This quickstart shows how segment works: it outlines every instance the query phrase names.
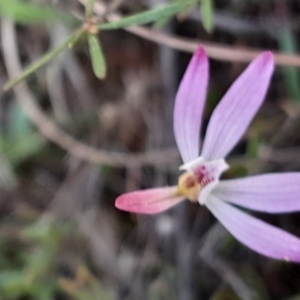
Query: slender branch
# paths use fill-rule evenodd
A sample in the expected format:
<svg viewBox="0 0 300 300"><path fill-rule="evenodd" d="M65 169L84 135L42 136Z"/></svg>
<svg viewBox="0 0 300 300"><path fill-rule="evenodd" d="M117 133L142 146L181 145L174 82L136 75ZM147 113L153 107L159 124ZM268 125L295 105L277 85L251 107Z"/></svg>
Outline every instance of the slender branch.
<svg viewBox="0 0 300 300"><path fill-rule="evenodd" d="M214 59L226 61L245 62L249 62L259 54L263 49L238 48L222 44L207 42L203 40L199 40L179 37L175 35L165 34L158 31L141 26L131 26L123 29L129 32L145 39L174 48L175 49L193 53L201 43L204 46L207 52L208 56ZM277 65L290 66L295 66L300 67L300 56L296 55L288 55L273 51L275 62ZM94 7L94 12L100 16L104 14L106 10L106 6L104 4L97 2ZM109 21L116 21L122 18L122 14L112 13L105 18ZM86 5L86 0L78 0L81 4Z"/></svg>
<svg viewBox="0 0 300 300"><path fill-rule="evenodd" d="M39 59L32 64L23 71L22 73L18 74L11 80L4 86L4 91L8 90L18 83L22 81L31 74L38 69L46 64L60 53L69 45L75 44L82 34L82 33L79 29L72 34L62 43L55 47L40 59Z"/></svg>
<svg viewBox="0 0 300 300"><path fill-rule="evenodd" d="M156 165L157 167L164 166L178 161L179 155L177 149L168 149L136 154L130 154L114 152L103 151L82 143L78 141L63 131L55 124L49 120L49 119L38 106L36 100L24 82L13 88L17 99L24 112L29 116L40 132L49 140L55 143L67 151L72 155L79 159L93 163L102 164L119 167L137 167L143 165ZM12 77L21 72L21 67L16 40L16 33L14 23L10 20L6 19L2 19L1 25L2 41L2 49L6 68L10 77Z"/></svg>

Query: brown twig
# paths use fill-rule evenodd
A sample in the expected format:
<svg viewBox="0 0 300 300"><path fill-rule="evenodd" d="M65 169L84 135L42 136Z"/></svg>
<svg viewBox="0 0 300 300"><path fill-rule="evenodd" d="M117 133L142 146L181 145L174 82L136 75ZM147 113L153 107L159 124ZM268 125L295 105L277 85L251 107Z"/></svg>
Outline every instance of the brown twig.
<svg viewBox="0 0 300 300"><path fill-rule="evenodd" d="M17 86L13 88L17 99L20 105L24 111L35 124L40 132L49 140L55 143L67 151L75 157L93 163L102 164L119 167L137 167L143 165L153 165L160 166L170 164L178 161L179 155L177 149L168 149L135 154L131 154L103 151L82 143L78 141L63 131L55 124L51 121L48 118L38 106L37 102L25 83L21 83ZM1 24L2 36L2 47L4 60L9 76L12 77L21 72L21 67L16 40L16 33L14 24L11 20L3 19Z"/></svg>
<svg viewBox="0 0 300 300"><path fill-rule="evenodd" d="M131 26L124 29L127 31L145 39L174 48L175 49L187 52L194 52L201 43L204 46L209 57L215 59L225 61L245 62L249 62L260 53L263 49L238 48L227 45L208 42L201 40L190 39L168 34L165 34L158 31L141 26ZM291 66L295 66L300 67L300 56L296 55L288 55L273 51L276 65ZM94 6L95 13L101 16L106 12L106 5L96 2ZM122 18L122 15L115 13L111 13L106 17L108 21L116 21ZM78 0L81 4L85 5L86 0Z"/></svg>

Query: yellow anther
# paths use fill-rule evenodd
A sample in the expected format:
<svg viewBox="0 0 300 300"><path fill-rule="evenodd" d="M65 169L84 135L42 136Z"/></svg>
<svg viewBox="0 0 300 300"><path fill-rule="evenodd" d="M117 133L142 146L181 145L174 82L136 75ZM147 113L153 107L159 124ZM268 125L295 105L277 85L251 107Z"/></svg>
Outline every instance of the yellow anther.
<svg viewBox="0 0 300 300"><path fill-rule="evenodd" d="M188 198L189 200L193 202L197 202L198 200L199 194L201 190L201 186L198 181L197 178L193 172L185 172L179 177L178 184L178 194L182 195Z"/></svg>

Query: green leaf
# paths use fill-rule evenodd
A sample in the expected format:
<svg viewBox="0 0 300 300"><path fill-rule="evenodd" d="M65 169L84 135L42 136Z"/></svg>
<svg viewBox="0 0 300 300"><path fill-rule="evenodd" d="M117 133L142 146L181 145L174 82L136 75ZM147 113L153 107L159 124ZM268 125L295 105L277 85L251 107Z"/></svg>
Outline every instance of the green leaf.
<svg viewBox="0 0 300 300"><path fill-rule="evenodd" d="M33 73L53 59L65 49L68 47L73 46L76 44L79 39L83 34L83 32L79 30L77 30L64 42L53 49L51 50L41 58L34 62L30 65L20 74L8 81L4 86L4 90L7 91Z"/></svg>
<svg viewBox="0 0 300 300"><path fill-rule="evenodd" d="M92 34L88 34L89 49L94 73L99 79L101 79L105 78L106 74L106 64L102 49L98 39L96 35Z"/></svg>
<svg viewBox="0 0 300 300"><path fill-rule="evenodd" d="M108 30L121 28L126 27L133 25L140 25L156 21L160 19L167 18L172 16L184 10L191 5L190 0L189 2L179 3L174 3L169 5L154 9L127 17L124 18L118 21L113 22L99 25L99 29L104 30Z"/></svg>
<svg viewBox="0 0 300 300"><path fill-rule="evenodd" d="M297 68L293 67L284 67L283 70L284 78L284 82L290 99L295 103L299 103L300 99L300 88L299 83L300 85L299 74ZM279 33L279 42L280 48L283 52L288 53L296 53L297 51L295 42L295 38L291 30L285 26L284 26L280 32Z"/></svg>
<svg viewBox="0 0 300 300"><path fill-rule="evenodd" d="M213 0L200 0L201 3L200 12L203 25L206 31L210 33L212 31L213 25Z"/></svg>
<svg viewBox="0 0 300 300"><path fill-rule="evenodd" d="M71 15L64 14L57 11L49 7L40 5L35 5L29 4L19 0L0 0L0 17L8 17L14 20L19 23L28 23L43 22L51 20L75 20Z"/></svg>
<svg viewBox="0 0 300 300"><path fill-rule="evenodd" d="M157 29L155 30L160 30L166 26L169 22L171 18L172 17L167 17L169 18L163 18L158 20L153 24L152 28Z"/></svg>
<svg viewBox="0 0 300 300"><path fill-rule="evenodd" d="M87 19L91 18L93 11L94 4L94 0L88 0L86 5L85 10L86 19Z"/></svg>

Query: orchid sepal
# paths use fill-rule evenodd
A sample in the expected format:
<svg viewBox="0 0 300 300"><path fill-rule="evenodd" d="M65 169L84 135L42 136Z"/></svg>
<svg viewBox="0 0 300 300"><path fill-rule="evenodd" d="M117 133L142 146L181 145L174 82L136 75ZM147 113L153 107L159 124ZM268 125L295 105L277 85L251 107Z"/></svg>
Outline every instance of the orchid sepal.
<svg viewBox="0 0 300 300"><path fill-rule="evenodd" d="M164 188L156 188L137 191L126 193L121 195L116 199L115 204L116 208L125 211L133 213L150 214L156 214L164 211L178 204L185 199L184 197L178 193L178 187L166 187Z"/></svg>
<svg viewBox="0 0 300 300"><path fill-rule="evenodd" d="M234 82L216 107L210 119L201 152L201 156L208 160L213 160L226 157L243 135L256 113L262 104L264 99L270 82L274 67L274 60L271 51L266 51L257 56L240 76Z"/></svg>
<svg viewBox="0 0 300 300"><path fill-rule="evenodd" d="M209 199L205 204L208 208L226 229L239 241L251 249L261 254L275 259L296 262L300 263L300 239L280 229L266 223L250 215L227 203L211 195Z"/></svg>
<svg viewBox="0 0 300 300"><path fill-rule="evenodd" d="M199 154L199 145L201 125L201 121L205 104L205 100L208 83L209 65L207 56L203 47L200 45L194 54L182 79L175 99L174 116L174 133L176 142L183 161L185 163L197 158ZM185 101L189 98L189 102Z"/></svg>

